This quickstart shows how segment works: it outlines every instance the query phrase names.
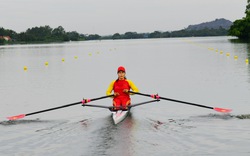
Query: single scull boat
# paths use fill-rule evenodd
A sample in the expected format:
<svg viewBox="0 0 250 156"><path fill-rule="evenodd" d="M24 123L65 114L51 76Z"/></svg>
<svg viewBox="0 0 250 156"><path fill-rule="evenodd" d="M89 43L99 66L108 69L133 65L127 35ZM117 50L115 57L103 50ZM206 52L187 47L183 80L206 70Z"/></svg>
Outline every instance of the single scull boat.
<svg viewBox="0 0 250 156"><path fill-rule="evenodd" d="M112 118L114 122L114 124L117 124L124 120L126 118L130 111L128 110L118 110L116 111L112 111Z"/></svg>

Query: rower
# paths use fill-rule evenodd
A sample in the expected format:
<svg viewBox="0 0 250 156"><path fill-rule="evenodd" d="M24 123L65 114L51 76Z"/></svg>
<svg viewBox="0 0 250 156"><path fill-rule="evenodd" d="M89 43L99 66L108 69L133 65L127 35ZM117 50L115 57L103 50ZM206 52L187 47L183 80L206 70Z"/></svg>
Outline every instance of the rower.
<svg viewBox="0 0 250 156"><path fill-rule="evenodd" d="M117 79L112 81L109 86L106 92L106 95L111 95L113 90L114 94L113 103L114 110L126 109L131 103L130 95L129 92L131 88L133 91L134 92L139 92L138 88L136 86L132 81L127 79L126 76L126 71L124 67L123 66L119 66L121 67L118 67L117 72L118 77Z"/></svg>

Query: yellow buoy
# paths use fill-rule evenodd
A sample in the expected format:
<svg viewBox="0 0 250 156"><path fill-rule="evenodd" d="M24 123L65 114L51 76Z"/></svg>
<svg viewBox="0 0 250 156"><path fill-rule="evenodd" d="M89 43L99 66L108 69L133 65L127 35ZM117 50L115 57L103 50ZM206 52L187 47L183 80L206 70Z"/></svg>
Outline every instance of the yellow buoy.
<svg viewBox="0 0 250 156"><path fill-rule="evenodd" d="M230 53L226 53L226 56L230 56Z"/></svg>
<svg viewBox="0 0 250 156"><path fill-rule="evenodd" d="M223 51L220 51L220 54L223 54Z"/></svg>
<svg viewBox="0 0 250 156"><path fill-rule="evenodd" d="M74 56L75 59L78 59L78 56Z"/></svg>
<svg viewBox="0 0 250 156"><path fill-rule="evenodd" d="M249 61L247 58L245 61L248 65Z"/></svg>
<svg viewBox="0 0 250 156"><path fill-rule="evenodd" d="M45 66L48 66L49 63L47 62L45 62Z"/></svg>
<svg viewBox="0 0 250 156"><path fill-rule="evenodd" d="M89 53L89 56L92 56L92 53Z"/></svg>
<svg viewBox="0 0 250 156"><path fill-rule="evenodd" d="M234 58L236 61L238 58L238 56L235 55Z"/></svg>
<svg viewBox="0 0 250 156"><path fill-rule="evenodd" d="M62 58L62 62L66 61L64 60L66 59Z"/></svg>
<svg viewBox="0 0 250 156"><path fill-rule="evenodd" d="M214 50L217 52L218 52L218 49Z"/></svg>
<svg viewBox="0 0 250 156"><path fill-rule="evenodd" d="M27 69L27 66L24 66L23 70L24 68L24 71L27 71L28 67Z"/></svg>

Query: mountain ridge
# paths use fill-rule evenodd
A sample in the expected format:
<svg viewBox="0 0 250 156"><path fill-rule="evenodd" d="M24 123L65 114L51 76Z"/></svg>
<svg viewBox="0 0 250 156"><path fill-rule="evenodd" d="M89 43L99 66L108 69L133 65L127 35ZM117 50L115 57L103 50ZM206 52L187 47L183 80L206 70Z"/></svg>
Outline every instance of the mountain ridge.
<svg viewBox="0 0 250 156"><path fill-rule="evenodd" d="M218 29L223 28L227 30L229 30L231 26L233 23L229 20L222 18L218 18L220 19L216 19L212 21L200 23L201 24L190 25L185 29L183 30L187 30L189 31L194 30L198 30L207 29L205 28L210 29Z"/></svg>

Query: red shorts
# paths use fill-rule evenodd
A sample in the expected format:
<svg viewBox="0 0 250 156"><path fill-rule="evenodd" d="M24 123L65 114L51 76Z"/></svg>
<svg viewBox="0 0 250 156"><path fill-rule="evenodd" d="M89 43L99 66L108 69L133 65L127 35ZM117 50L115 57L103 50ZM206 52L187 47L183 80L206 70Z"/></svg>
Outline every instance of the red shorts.
<svg viewBox="0 0 250 156"><path fill-rule="evenodd" d="M124 97L117 97L113 99L113 106L115 107L119 107L126 108L126 106L130 105L130 97L126 97L128 96Z"/></svg>

